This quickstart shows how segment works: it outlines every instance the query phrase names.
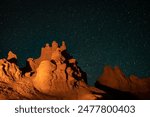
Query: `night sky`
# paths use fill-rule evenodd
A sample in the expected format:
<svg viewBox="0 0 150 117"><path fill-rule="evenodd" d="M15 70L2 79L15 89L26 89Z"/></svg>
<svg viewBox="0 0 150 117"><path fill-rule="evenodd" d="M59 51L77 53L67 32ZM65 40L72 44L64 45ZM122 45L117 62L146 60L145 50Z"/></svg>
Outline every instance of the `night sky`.
<svg viewBox="0 0 150 117"><path fill-rule="evenodd" d="M11 50L17 54L19 62L20 67L24 66L28 57L32 57L37 58L40 54L40 49L46 42L50 43L55 39L59 44L63 40L65 41L68 47L68 51L73 57L77 59L78 63L82 70L86 72L88 77L88 83L93 85L96 80L102 72L105 65L115 66L116 65L120 66L120 67L127 76L134 74L140 77L146 77L150 76L150 8L150 3L146 0L78 0L54 0L56 1L48 0L1 0L0 3L0 58L6 57L9 50Z"/></svg>

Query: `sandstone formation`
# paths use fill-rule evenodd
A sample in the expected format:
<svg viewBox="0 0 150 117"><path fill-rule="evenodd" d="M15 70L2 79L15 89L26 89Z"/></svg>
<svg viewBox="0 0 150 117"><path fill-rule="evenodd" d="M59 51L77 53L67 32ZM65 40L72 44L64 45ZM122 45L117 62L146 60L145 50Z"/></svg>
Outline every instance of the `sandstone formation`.
<svg viewBox="0 0 150 117"><path fill-rule="evenodd" d="M102 87L106 86L108 90L108 88L112 88L112 89L124 92L124 94L130 94L133 96L135 97L132 99L150 99L150 78L138 78L137 76L133 75L132 74L129 78L125 76L125 75L118 66L114 67L114 69L109 66L106 66L104 69L103 73L97 81L96 85L102 89ZM116 96L121 96L117 94L116 94ZM126 99L126 97L123 97L123 99ZM109 92L107 91L106 91L107 93ZM129 99L131 99L130 96Z"/></svg>
<svg viewBox="0 0 150 117"><path fill-rule="evenodd" d="M105 67L103 73L97 81L95 87L87 85L87 80L86 73L82 71L80 67L77 64L77 60L67 53L67 48L65 42L63 41L60 47L57 42L53 41L51 45L48 43L41 49L41 53L39 58L28 58L26 62L26 66L24 68L20 68L17 65L17 56L13 52L9 51L7 59L5 58L0 59L0 99L86 99L90 100L97 99L150 99L150 78L138 78L137 76L131 75L129 78L125 76L119 67L112 68L108 66Z"/></svg>
<svg viewBox="0 0 150 117"><path fill-rule="evenodd" d="M86 80L86 74L77 66L77 62L73 57L68 54L66 50L66 45L64 41L60 47L56 41L53 41L51 46L47 43L41 50L41 55L40 57L36 59L32 58L28 58L26 67L22 68L22 69L17 66L16 64L17 56L10 51L8 55L7 59L0 59L0 99L101 99L103 94L105 94L105 92L96 88L87 85Z"/></svg>
<svg viewBox="0 0 150 117"><path fill-rule="evenodd" d="M17 56L11 51L9 51L8 54L7 60L16 59L17 59Z"/></svg>

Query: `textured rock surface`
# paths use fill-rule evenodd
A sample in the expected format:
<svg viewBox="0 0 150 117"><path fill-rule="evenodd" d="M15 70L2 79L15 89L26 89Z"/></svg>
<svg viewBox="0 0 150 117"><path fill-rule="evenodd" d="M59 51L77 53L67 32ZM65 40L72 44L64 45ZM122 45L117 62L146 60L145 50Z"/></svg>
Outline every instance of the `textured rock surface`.
<svg viewBox="0 0 150 117"><path fill-rule="evenodd" d="M17 56L11 51L9 51L8 54L7 60L16 59L17 59Z"/></svg>
<svg viewBox="0 0 150 117"><path fill-rule="evenodd" d="M0 99L101 99L103 94L105 94L105 92L93 87L87 85L86 82L86 75L77 65L77 63L75 59L68 54L66 50L66 46L65 42L62 42L62 44L59 48L58 42L53 41L51 46L47 43L41 50L41 55L40 57L36 59L32 58L28 58L26 67L21 69L16 65L17 57L16 55L11 52L8 53L8 55L7 59L1 59L0 62Z"/></svg>
<svg viewBox="0 0 150 117"><path fill-rule="evenodd" d="M68 54L66 50L67 48L65 42L62 42L62 44L60 47L57 42L53 41L51 45L47 43L41 50L41 54L39 58L35 59L36 58L28 58L26 62L26 67L20 69L17 65L17 56L13 52L9 51L7 59L0 59L0 99L93 99L150 99L150 78L138 78L137 76L131 75L128 79L122 72L119 67L112 68L108 66L105 67L103 73L96 83L96 87L89 86L87 83L86 73L81 70L77 64L77 60Z"/></svg>
<svg viewBox="0 0 150 117"><path fill-rule="evenodd" d="M0 81L2 81L8 83L16 81L20 79L21 77L21 72L16 64L12 63L11 63L5 59L0 59Z"/></svg>
<svg viewBox="0 0 150 117"><path fill-rule="evenodd" d="M150 99L150 78L138 78L137 76L131 75L129 78L124 75L120 68L116 66L115 68L114 66L114 69L108 66L106 66L103 73L97 81L96 85L98 86L102 85L107 87L128 93L133 94L133 97L134 95L136 99ZM101 87L102 89L102 86Z"/></svg>

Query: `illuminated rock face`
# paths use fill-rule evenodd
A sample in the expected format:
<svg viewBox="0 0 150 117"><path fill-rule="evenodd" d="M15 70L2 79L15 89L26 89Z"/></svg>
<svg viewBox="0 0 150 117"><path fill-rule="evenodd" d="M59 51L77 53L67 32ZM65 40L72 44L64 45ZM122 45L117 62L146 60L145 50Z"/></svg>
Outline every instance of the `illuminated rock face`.
<svg viewBox="0 0 150 117"><path fill-rule="evenodd" d="M60 97L68 99L96 99L101 97L103 96L99 96L93 95L88 87L88 86L84 81L84 74L77 65L76 62L76 60L71 57L67 58L67 56L64 56L68 53L63 54L66 50L66 46L65 42L62 42L62 46L59 47L57 43L55 42L56 41L52 42L52 47L50 47L47 43L45 47L46 48L42 48L40 59L35 59L35 64L36 62L36 61L40 61L38 66L36 70L36 75L33 79L33 84L36 89L45 94L50 95L60 96ZM47 53L47 49L50 52L48 53ZM47 54L47 58L45 57L46 53ZM33 71L35 70L33 69L32 69Z"/></svg>
<svg viewBox="0 0 150 117"><path fill-rule="evenodd" d="M56 66L50 65L53 64L49 62L51 61L45 60L43 61L42 61L37 69L37 73L35 79L34 77L33 83L35 87L36 88L40 91L44 93L50 93L50 92L52 88L51 85L52 87L52 78L53 80L52 72L55 68L56 70Z"/></svg>
<svg viewBox="0 0 150 117"><path fill-rule="evenodd" d="M21 77L21 72L18 67L18 66L13 63L10 63L8 60L4 59L0 59L0 81L4 82L9 83L19 80Z"/></svg>
<svg viewBox="0 0 150 117"><path fill-rule="evenodd" d="M81 70L77 64L77 60L68 54L66 50L67 48L65 42L62 42L62 44L60 47L57 42L53 41L51 45L47 43L41 50L41 54L39 58L36 59L32 58L28 58L27 61L26 67L20 69L17 65L17 56L10 51L7 58L0 59L0 99L86 99L90 100L97 99L150 99L150 78L140 79L132 74L128 79L122 72L119 67L112 68L108 66L105 67L103 73L96 83L96 87L89 86L86 81L87 80L86 73Z"/></svg>
<svg viewBox="0 0 150 117"><path fill-rule="evenodd" d="M3 88L0 92L0 99L100 99L104 96L100 95L105 93L105 92L93 87L93 88L87 85L86 82L86 76L84 72L77 66L77 64L76 60L69 55L66 50L66 45L64 41L60 47L57 42L53 41L51 46L47 43L41 50L41 55L40 57L36 59L32 58L28 58L27 61L27 66L24 68L20 70L19 68L13 60L17 60L17 56L11 52L9 52L8 57L7 59L1 59L0 62L0 88Z"/></svg>

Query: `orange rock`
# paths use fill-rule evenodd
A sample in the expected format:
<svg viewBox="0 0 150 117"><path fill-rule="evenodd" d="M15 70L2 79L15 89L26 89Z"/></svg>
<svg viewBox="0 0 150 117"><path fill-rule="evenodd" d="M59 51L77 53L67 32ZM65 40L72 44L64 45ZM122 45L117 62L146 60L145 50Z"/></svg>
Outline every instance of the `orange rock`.
<svg viewBox="0 0 150 117"><path fill-rule="evenodd" d="M75 59L71 57L68 58L68 54L66 50L66 45L64 41L63 41L61 46L59 47L58 43L54 40L51 47L47 42L46 45L41 50L41 54L39 58L36 59L32 58L28 58L26 67L20 70L18 66L14 62L9 60L16 59L17 59L17 56L11 52L8 53L8 57L6 61L6 59L0 59L0 89L2 89L0 92L0 99L101 99L103 96L98 92L102 92L100 90L96 88L91 90L91 88L85 83L84 79L86 79L86 76L84 76L82 71L81 70L77 65L77 63Z"/></svg>
<svg viewBox="0 0 150 117"><path fill-rule="evenodd" d="M12 51L9 51L8 54L7 60L13 59L17 59L16 53L15 55Z"/></svg>
<svg viewBox="0 0 150 117"><path fill-rule="evenodd" d="M138 76L131 75L129 78L124 75L124 74L119 67L116 66L113 70L111 67L107 66L104 69L103 73L97 81L97 85L98 84L109 87L113 89L117 89L116 90L130 93L136 96L137 98L142 99L150 99L150 78L146 78L142 79L137 77Z"/></svg>
<svg viewBox="0 0 150 117"><path fill-rule="evenodd" d="M52 44L52 51L55 51L58 47L58 43L55 41L53 41Z"/></svg>
<svg viewBox="0 0 150 117"><path fill-rule="evenodd" d="M64 41L62 41L62 43L61 48L60 46L61 51L65 51L67 49L66 45Z"/></svg>

